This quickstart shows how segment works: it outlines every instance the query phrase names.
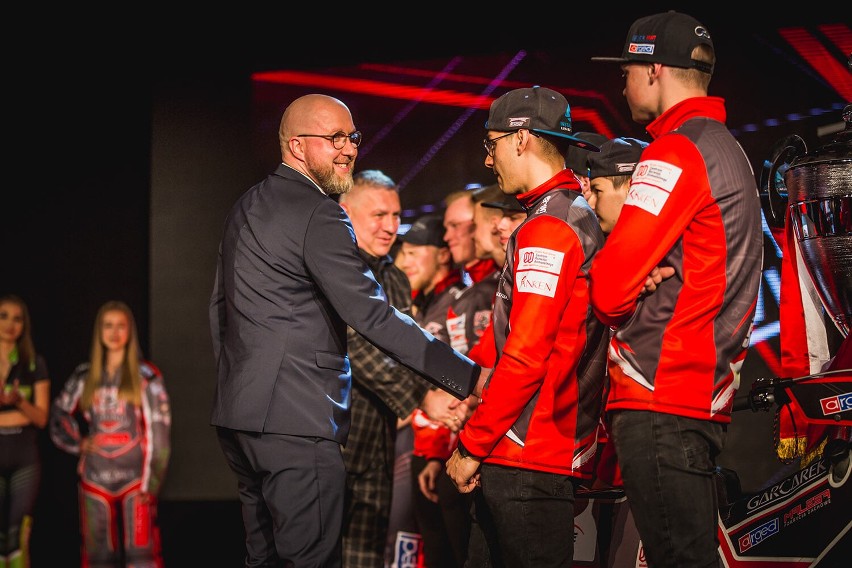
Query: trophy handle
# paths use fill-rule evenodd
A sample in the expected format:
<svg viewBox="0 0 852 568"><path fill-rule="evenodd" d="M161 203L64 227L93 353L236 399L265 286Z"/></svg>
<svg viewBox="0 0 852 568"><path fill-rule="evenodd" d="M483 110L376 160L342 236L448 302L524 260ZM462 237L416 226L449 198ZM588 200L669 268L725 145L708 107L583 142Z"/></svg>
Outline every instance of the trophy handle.
<svg viewBox="0 0 852 568"><path fill-rule="evenodd" d="M778 140L773 146L770 152L770 158L764 162L761 174L760 187L762 202L767 223L772 227L780 229L784 227L785 219L785 209L788 204L788 193L784 180L784 176L790 165L797 157L807 154L807 147L805 142L800 136L793 134Z"/></svg>

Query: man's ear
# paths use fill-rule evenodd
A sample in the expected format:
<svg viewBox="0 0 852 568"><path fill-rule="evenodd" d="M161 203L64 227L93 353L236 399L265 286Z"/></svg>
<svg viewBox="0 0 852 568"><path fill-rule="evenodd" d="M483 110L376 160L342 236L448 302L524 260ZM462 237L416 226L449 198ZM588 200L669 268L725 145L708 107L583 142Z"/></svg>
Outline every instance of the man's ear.
<svg viewBox="0 0 852 568"><path fill-rule="evenodd" d="M452 265L452 259L449 247L438 247L438 260L439 264L443 264Z"/></svg>
<svg viewBox="0 0 852 568"><path fill-rule="evenodd" d="M655 63L650 63L648 69L649 84L653 84L653 82L659 78L660 72L663 64Z"/></svg>
<svg viewBox="0 0 852 568"><path fill-rule="evenodd" d="M304 160L304 150L301 138L297 137L291 137L287 144L291 154L295 157L299 159Z"/></svg>
<svg viewBox="0 0 852 568"><path fill-rule="evenodd" d="M517 131L517 153L520 154L525 147L530 137L532 136L528 130L521 129Z"/></svg>

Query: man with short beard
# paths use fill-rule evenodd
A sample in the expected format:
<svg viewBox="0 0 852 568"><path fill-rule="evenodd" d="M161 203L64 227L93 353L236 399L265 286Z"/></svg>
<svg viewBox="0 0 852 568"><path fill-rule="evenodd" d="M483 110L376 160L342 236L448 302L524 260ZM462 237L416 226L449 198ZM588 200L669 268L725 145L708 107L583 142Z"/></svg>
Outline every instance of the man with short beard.
<svg viewBox="0 0 852 568"><path fill-rule="evenodd" d="M361 138L347 106L336 98L311 93L294 100L283 113L279 133L282 162L271 175L241 195L226 219L209 313L218 376L211 419L226 459L237 478L246 535L246 566L309 566L340 567L345 471L341 448L347 441L350 425L351 378L346 332L349 325L389 355L461 400L470 393L480 372L478 366L417 326L413 320L390 306L385 293L358 252L350 219L330 194L344 193L352 187L352 174Z"/></svg>

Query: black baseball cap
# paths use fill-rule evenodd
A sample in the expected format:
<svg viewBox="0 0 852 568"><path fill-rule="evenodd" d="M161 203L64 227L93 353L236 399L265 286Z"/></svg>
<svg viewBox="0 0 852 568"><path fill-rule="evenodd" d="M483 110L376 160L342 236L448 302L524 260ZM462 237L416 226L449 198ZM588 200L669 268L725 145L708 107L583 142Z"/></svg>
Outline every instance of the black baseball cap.
<svg viewBox="0 0 852 568"><path fill-rule="evenodd" d="M525 211L514 195L506 195L500 188L498 184L481 187L473 191L472 198L474 203L478 203L485 207L501 209L505 211Z"/></svg>
<svg viewBox="0 0 852 568"><path fill-rule="evenodd" d="M399 236L399 241L415 245L421 246L430 245L435 246L440 248L448 246L444 239L445 229L443 225L443 217L439 215L426 215L416 219L407 232Z"/></svg>
<svg viewBox="0 0 852 568"><path fill-rule="evenodd" d="M566 166L577 174L586 176L588 174L587 159L591 150L581 148L577 146L570 146L566 154ZM598 147L609 139L606 136L592 132L579 132L574 135L580 139L588 142Z"/></svg>
<svg viewBox="0 0 852 568"><path fill-rule="evenodd" d="M539 86L528 88L520 88L509 91L492 102L485 126L487 130L509 132L525 129L541 134L560 137L568 140L570 144L596 152L598 147L574 135L569 104L562 94L550 89Z"/></svg>
<svg viewBox="0 0 852 568"><path fill-rule="evenodd" d="M478 203L486 201L495 201L500 199L500 195L504 194L497 183L477 188L473 190L471 195L473 203Z"/></svg>
<svg viewBox="0 0 852 568"><path fill-rule="evenodd" d="M708 30L693 17L673 10L637 19L630 27L621 57L591 57L592 61L598 61L624 63L636 62L657 63L680 68L694 68L709 74L713 73L713 65L707 62L692 59L691 55L694 48L699 45L707 45L713 48L713 44Z"/></svg>
<svg viewBox="0 0 852 568"><path fill-rule="evenodd" d="M483 207L486 207L500 209L506 212L526 212L526 211L514 195L503 194L498 200L492 201L485 201L481 203Z"/></svg>
<svg viewBox="0 0 852 568"><path fill-rule="evenodd" d="M595 178L605 176L631 175L634 170L644 149L649 143L634 138L620 137L603 142L599 153L589 154L587 160L590 178Z"/></svg>

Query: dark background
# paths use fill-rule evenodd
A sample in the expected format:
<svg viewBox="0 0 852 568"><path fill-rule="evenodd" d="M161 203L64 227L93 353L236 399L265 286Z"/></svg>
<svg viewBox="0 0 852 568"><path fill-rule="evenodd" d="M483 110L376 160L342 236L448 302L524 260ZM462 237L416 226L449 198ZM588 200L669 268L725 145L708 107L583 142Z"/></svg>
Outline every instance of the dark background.
<svg viewBox="0 0 852 568"><path fill-rule="evenodd" d="M522 60L488 95L495 98L510 88L540 84L564 91L575 112L575 130L594 130L593 124L576 118L592 110L616 134L648 138L629 118L618 66L588 62L592 55L619 55L630 22L671 5L645 5L625 11L590 7L552 14L531 12L526 5L505 13L450 18L436 6L420 7L416 17L351 13L359 7L333 8L309 18L273 13L199 13L178 22L174 14L153 12L105 15L114 25L96 26L55 17L23 28L39 48L8 51L5 124L7 180L0 207L5 260L0 271L0 293L18 293L30 304L36 345L48 362L54 395L77 364L87 357L95 310L108 299L123 299L135 310L143 351L163 370L173 405L173 454L160 509L166 565L241 565L243 535L234 482L218 450L208 419L214 379L206 309L222 221L237 196L274 169L279 160L276 132L280 112L293 97L309 92L326 92L346 101L365 137L357 168L381 168L403 184L400 197L409 217L467 183L491 183L480 142L488 105L468 113L465 108L411 101L358 90L356 79L423 87L449 66L458 76L437 86L457 93L484 94L479 78L493 79L522 52ZM776 140L796 132L814 149L837 129L845 96L823 79L779 31L798 27L828 46L830 57L843 65L848 54L825 39L819 24L843 24L848 47L849 23L838 7L832 13L778 12L750 20L719 10L688 10L711 30L719 60L709 92L727 99L728 123L748 153L758 178ZM43 437L45 471L32 540L34 566L78 566L75 459L57 450ZM737 413L722 463L738 471L746 490L756 490L781 467L772 454L771 413ZM773 354L777 354L777 301L769 284L763 287L758 324L767 342L747 358L743 389L759 376L773 376ZM344 82L269 85L252 74L274 70L301 70ZM778 262L771 242L767 239L767 272ZM366 67L366 63L396 65L397 71ZM382 139L382 128L393 122L394 130ZM849 93L849 70L841 79Z"/></svg>

